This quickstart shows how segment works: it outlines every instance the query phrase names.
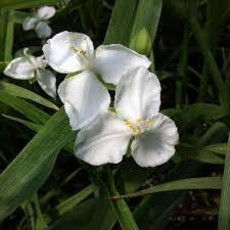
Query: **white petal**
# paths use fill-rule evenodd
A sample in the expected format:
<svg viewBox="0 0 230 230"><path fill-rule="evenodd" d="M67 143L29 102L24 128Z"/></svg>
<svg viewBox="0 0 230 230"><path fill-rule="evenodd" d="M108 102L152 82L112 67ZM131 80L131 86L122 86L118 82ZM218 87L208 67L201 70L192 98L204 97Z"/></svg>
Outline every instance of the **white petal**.
<svg viewBox="0 0 230 230"><path fill-rule="evenodd" d="M50 96L54 98L56 98L56 78L52 72L48 70L40 69L37 72L37 80L42 89Z"/></svg>
<svg viewBox="0 0 230 230"><path fill-rule="evenodd" d="M131 137L131 133L128 127L112 113L107 113L102 116L99 116L97 120L89 127L80 131L77 137L75 145L75 155L79 158L88 163L97 166L102 165L108 163L112 163L117 164L122 160L123 156L127 151L129 141Z"/></svg>
<svg viewBox="0 0 230 230"><path fill-rule="evenodd" d="M64 104L65 110L70 120L70 124L73 130L77 130L87 126L97 117L99 113L107 111L110 103L110 97L108 92L104 86L100 83L96 77L93 72L87 71L83 71L83 72L73 77L67 79L62 82L59 86L58 90L58 94L60 98Z"/></svg>
<svg viewBox="0 0 230 230"><path fill-rule="evenodd" d="M29 61L27 57L20 57L11 61L7 66L4 71L4 74L15 79L24 80L32 79L35 75L35 69L34 65L30 62Z"/></svg>
<svg viewBox="0 0 230 230"><path fill-rule="evenodd" d="M134 140L131 146L133 156L138 165L145 167L154 167L163 164L169 160L173 156L175 152L175 145L178 143L179 137L176 125L172 120L163 114L160 113L154 117L155 122L151 130L144 133Z"/></svg>
<svg viewBox="0 0 230 230"><path fill-rule="evenodd" d="M36 33L39 38L47 38L51 36L52 32L52 30L49 25L45 22L42 21L38 23L35 28Z"/></svg>
<svg viewBox="0 0 230 230"><path fill-rule="evenodd" d="M145 119L150 118L155 115L159 111L160 103L160 93L161 89L160 84L158 78L144 67L140 67L130 70L132 71L127 72L117 86L115 98L115 107L118 114L127 120L135 120L139 118Z"/></svg>
<svg viewBox="0 0 230 230"><path fill-rule="evenodd" d="M141 66L145 66L147 68L149 67L151 63L150 61L146 56L138 54L138 53L121 45L117 44L112 44L114 45L102 45L97 48L95 56L96 56L95 60L94 67L103 78L105 82L115 84L117 84L122 76L129 70L135 67Z"/></svg>
<svg viewBox="0 0 230 230"><path fill-rule="evenodd" d="M33 17L26 17L22 24L23 30L27 31L30 30L34 29L36 25L36 24L38 21L38 19Z"/></svg>
<svg viewBox="0 0 230 230"><path fill-rule="evenodd" d="M39 8L37 12L37 16L39 19L46 20L54 16L54 15L56 11L54 7L45 6L40 8Z"/></svg>
<svg viewBox="0 0 230 230"><path fill-rule="evenodd" d="M43 51L46 58L49 64L52 68L58 72L63 73L71 73L82 70L86 68L88 64L89 58L93 53L94 48L92 42L88 36L80 33L74 33L65 31L56 35L52 38L48 40L46 44L43 47ZM75 50L82 51L80 53Z"/></svg>

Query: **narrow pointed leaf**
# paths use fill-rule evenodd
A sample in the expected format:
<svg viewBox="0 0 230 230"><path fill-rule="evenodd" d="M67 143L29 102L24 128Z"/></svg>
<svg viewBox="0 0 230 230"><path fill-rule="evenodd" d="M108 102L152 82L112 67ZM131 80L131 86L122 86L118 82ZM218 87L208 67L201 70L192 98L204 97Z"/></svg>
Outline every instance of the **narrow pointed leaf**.
<svg viewBox="0 0 230 230"><path fill-rule="evenodd" d="M5 92L14 96L15 96L30 100L52 109L56 110L60 109L57 106L48 100L33 92L22 87L12 84L4 82L0 82L0 89Z"/></svg>
<svg viewBox="0 0 230 230"><path fill-rule="evenodd" d="M92 184L86 187L82 190L71 197L65 200L56 207L57 211L58 211L59 215L63 215L65 213L69 211L75 207L83 200L91 194L98 188Z"/></svg>
<svg viewBox="0 0 230 230"><path fill-rule="evenodd" d="M0 51L1 49L0 56L0 61L7 61L11 60L11 56L13 43L14 25L14 10L8 9L10 10L5 9L1 9L1 6L0 8L0 32L1 30L0 37Z"/></svg>
<svg viewBox="0 0 230 230"><path fill-rule="evenodd" d="M27 121L23 119L22 119L12 116L4 114L2 114L3 116L13 121L15 121L22 124L26 126L32 130L36 131L37 132L39 131L42 126L34 123L32 122Z"/></svg>
<svg viewBox="0 0 230 230"><path fill-rule="evenodd" d="M130 194L121 195L110 197L113 199L128 198L132 198L140 196L142 196L154 193L178 190L200 189L220 189L221 187L221 178L219 177L203 177L201 178L196 178L184 179L176 181L173 181L158 185Z"/></svg>
<svg viewBox="0 0 230 230"><path fill-rule="evenodd" d="M0 215L0 221L6 217L12 212L24 201L32 197L32 196L44 182L50 174L56 158L59 151L73 135L70 129L68 119L65 114L63 109L61 109L43 126L37 134L27 145L4 171L0 176Z"/></svg>
<svg viewBox="0 0 230 230"><path fill-rule="evenodd" d="M39 109L35 106L17 97L16 97L4 92L5 91L0 90L0 102L1 102L11 107L28 118L35 122L39 124L44 124L50 117L51 116Z"/></svg>
<svg viewBox="0 0 230 230"><path fill-rule="evenodd" d="M113 10L108 29L107 30L106 35L104 40L104 44L109 44L114 43L122 44L126 46L129 46L129 37L132 29L133 19L134 18L136 13L136 9L138 2L137 0L125 0L127 1L121 0L116 0L115 6L114 6Z"/></svg>

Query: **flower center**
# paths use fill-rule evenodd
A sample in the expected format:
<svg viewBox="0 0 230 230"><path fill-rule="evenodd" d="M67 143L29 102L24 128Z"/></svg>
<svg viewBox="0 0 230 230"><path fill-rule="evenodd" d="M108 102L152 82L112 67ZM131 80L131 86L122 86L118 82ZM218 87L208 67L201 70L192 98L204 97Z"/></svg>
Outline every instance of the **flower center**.
<svg viewBox="0 0 230 230"><path fill-rule="evenodd" d="M74 51L76 53L77 53L78 56L79 54L84 56L85 57L87 53L87 51L86 50L82 50L78 48L71 46L70 45L70 49Z"/></svg>
<svg viewBox="0 0 230 230"><path fill-rule="evenodd" d="M137 119L133 121L134 120L128 120L124 123L128 126L133 130L133 135L136 137L140 136L140 134L142 134L144 132L151 130L151 128L155 121L153 121L155 120L151 118L145 119L145 120L140 117L138 118Z"/></svg>
<svg viewBox="0 0 230 230"><path fill-rule="evenodd" d="M80 49L76 47L72 46L70 46L70 49L74 51L78 56L79 54L84 56L85 58L88 53L86 50ZM75 34L71 36L70 39L72 41L76 41L78 38L79 37ZM82 39L86 42L87 48L87 49L89 48L88 45L87 38Z"/></svg>

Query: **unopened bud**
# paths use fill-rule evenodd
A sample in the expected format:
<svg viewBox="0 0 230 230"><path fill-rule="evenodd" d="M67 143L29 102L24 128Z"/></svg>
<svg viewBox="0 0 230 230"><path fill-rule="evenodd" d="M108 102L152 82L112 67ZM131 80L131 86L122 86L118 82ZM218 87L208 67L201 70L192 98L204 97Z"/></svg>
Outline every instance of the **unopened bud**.
<svg viewBox="0 0 230 230"><path fill-rule="evenodd" d="M149 34L146 28L142 28L132 39L130 44L130 48L138 52L139 53L147 55L150 53L152 44L151 43L151 39Z"/></svg>

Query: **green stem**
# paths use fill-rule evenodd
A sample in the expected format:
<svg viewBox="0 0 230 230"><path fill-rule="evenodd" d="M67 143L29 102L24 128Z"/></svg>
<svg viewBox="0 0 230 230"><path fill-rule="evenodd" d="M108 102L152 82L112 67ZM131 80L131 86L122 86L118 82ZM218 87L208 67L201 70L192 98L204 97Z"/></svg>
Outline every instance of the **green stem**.
<svg viewBox="0 0 230 230"><path fill-rule="evenodd" d="M127 204L124 199L114 201L110 200L111 203L117 216L119 223L123 230L138 230L138 228L136 224L133 216ZM116 188L113 174L111 168L110 170L110 166L107 166L107 174L108 178L107 183L107 190L108 196L119 196L119 194Z"/></svg>

